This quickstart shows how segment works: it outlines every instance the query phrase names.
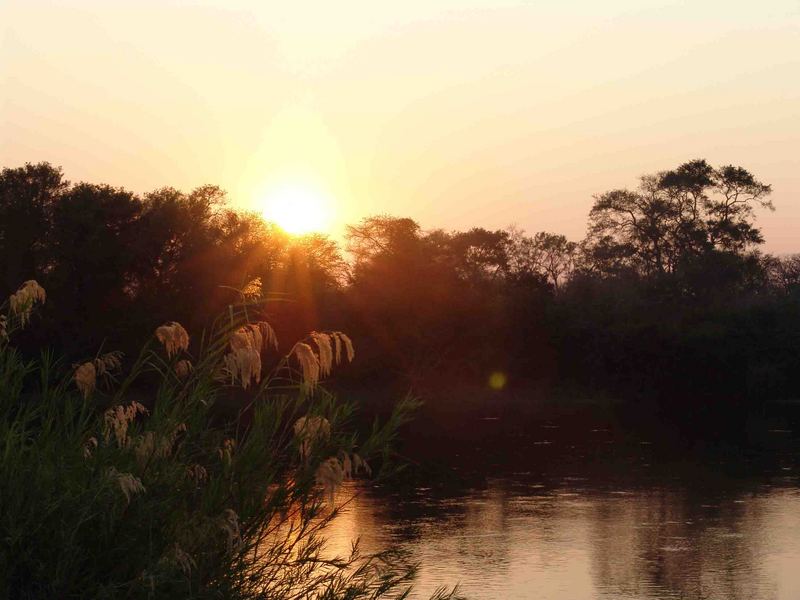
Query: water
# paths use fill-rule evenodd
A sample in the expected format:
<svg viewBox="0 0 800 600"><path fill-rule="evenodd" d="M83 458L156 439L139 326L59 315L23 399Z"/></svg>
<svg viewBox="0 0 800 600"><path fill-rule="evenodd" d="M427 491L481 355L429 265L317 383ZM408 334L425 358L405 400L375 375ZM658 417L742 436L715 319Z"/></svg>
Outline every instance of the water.
<svg viewBox="0 0 800 600"><path fill-rule="evenodd" d="M353 538L360 537L365 550L376 550L399 545L420 565L413 598L426 598L437 586L459 584L462 594L474 599L702 599L797 600L800 596L800 445L791 425L764 422L749 426L732 440L698 443L707 434L667 444L670 435L633 435L618 425L594 418L588 420L560 419L524 425L481 418L457 431L431 432L409 442L413 477L387 487L360 486L346 491L359 493L331 532L331 548L343 552Z"/></svg>

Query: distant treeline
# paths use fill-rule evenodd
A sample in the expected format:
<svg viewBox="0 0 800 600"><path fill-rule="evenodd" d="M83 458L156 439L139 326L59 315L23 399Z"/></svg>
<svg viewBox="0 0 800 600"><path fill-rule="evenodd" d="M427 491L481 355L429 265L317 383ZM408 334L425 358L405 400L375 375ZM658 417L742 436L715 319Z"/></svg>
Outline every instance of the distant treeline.
<svg viewBox="0 0 800 600"><path fill-rule="evenodd" d="M351 383L367 385L390 380L423 388L461 383L486 385L492 373L502 373L510 387L571 381L631 397L654 394L671 403L753 403L800 397L800 255L776 257L758 251L764 239L755 224L755 209L771 209L770 188L740 166L711 167L705 160L692 160L672 170L642 177L637 190L614 190L594 197L586 239L574 242L554 233L527 234L519 230L425 231L411 219L376 215L347 228L345 248L323 235L289 236L257 215L231 210L221 189L208 185L186 193L167 187L141 196L120 188L86 183L69 184L59 169L44 163L3 170L0 176L0 294L8 296L26 279L37 279L48 291L48 303L20 342L27 352L50 346L77 360L94 355L103 339L104 350L133 350L160 323L178 320L197 336L248 287L260 286L267 300L261 310L287 342L313 329L345 330L356 342L358 357L348 376Z"/></svg>

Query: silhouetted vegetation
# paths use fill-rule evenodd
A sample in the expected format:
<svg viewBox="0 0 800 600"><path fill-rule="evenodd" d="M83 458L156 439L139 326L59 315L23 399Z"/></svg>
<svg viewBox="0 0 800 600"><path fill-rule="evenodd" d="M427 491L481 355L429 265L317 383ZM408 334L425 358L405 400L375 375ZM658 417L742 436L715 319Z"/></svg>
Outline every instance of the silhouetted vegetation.
<svg viewBox="0 0 800 600"><path fill-rule="evenodd" d="M263 315L275 324L280 339L296 339L309 330L334 329L349 332L359 348L359 360L342 374L343 385L366 386L390 380L422 390L458 384L487 387L492 374L502 373L495 387L551 386L566 382L599 388L626 398L648 397L678 408L749 406L800 397L800 256L776 257L758 251L764 240L755 222L757 209L771 210L770 187L739 166L713 167L703 160L692 160L672 170L642 177L637 190L612 190L594 198L586 239L573 242L553 232L529 234L512 227L504 230L426 231L408 217L372 216L348 228L344 248L324 235L290 236L255 215L231 209L221 189L207 185L187 193L166 187L140 196L111 186L67 182L60 170L45 163L4 170L0 176L0 295L6 297L25 279L37 278L57 302L48 303L21 346L32 351L47 342L77 360L96 354L96 340L106 338L105 347L129 352L140 345L143 332L172 319L199 333L249 283L257 281L270 299Z"/></svg>
<svg viewBox="0 0 800 600"><path fill-rule="evenodd" d="M359 598L406 597L415 569L397 550L362 555L355 540L349 552L334 552L325 547L325 530L351 498L340 490L345 480L374 474L369 462L387 473L390 443L417 403L409 398L398 403L384 426L375 421L370 434L360 439L352 430L353 405L340 401L318 386L319 378L356 355L350 338L342 332L314 332L299 341L262 377L262 358L274 354L277 338L268 322L250 320L260 300L251 290L239 305L233 304L189 353L190 336L178 322L159 325L129 369L123 368L119 351L99 353L95 358L70 367L47 351L35 359L24 359L12 344L48 296L35 280L28 280L0 306L0 441L0 595L5 598ZM455 591L441 590L431 598L456 598Z"/></svg>

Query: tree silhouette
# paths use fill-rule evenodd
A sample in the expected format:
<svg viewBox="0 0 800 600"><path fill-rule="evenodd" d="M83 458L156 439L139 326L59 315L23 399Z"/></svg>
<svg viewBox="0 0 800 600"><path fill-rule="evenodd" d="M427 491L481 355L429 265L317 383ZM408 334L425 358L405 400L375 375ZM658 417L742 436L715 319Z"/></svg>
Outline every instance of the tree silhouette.
<svg viewBox="0 0 800 600"><path fill-rule="evenodd" d="M714 169L703 160L696 160L684 164L674 170L642 177L639 188L634 191L622 189L610 191L597 197L590 213L589 231L585 246L589 266L607 275L629 270L647 276L660 275L674 272L680 265L713 251L738 254L763 242L761 234L753 223L753 206L774 209L767 197L771 191L770 186L757 181L752 174L740 167L728 166Z"/></svg>
<svg viewBox="0 0 800 600"><path fill-rule="evenodd" d="M22 351L32 353L50 345L79 360L94 354L98 338L109 349L129 350L139 347L144 332L173 319L199 334L247 286L261 291L268 300L252 309L275 324L280 339L294 339L310 330L335 329L349 332L359 345L359 359L350 372L351 381L373 385L388 378L415 387L486 386L490 373L501 371L512 386L564 378L621 393L668 392L685 385L685 395L775 397L800 384L800 306L800 268L797 257L773 257L757 251L764 238L755 224L755 208L771 209L770 187L739 166L712 167L704 160L692 160L672 170L644 176L636 190L613 190L595 197L586 238L579 244L550 231L529 235L515 227L494 231L478 225L465 231L425 230L412 219L377 214L347 228L345 250L325 235L291 236L254 214L232 209L222 189L209 185L186 192L167 187L141 195L106 185L67 182L60 170L44 162L0 171L0 292L7 297L27 278L40 280L53 299L38 312L39 326L23 333Z"/></svg>

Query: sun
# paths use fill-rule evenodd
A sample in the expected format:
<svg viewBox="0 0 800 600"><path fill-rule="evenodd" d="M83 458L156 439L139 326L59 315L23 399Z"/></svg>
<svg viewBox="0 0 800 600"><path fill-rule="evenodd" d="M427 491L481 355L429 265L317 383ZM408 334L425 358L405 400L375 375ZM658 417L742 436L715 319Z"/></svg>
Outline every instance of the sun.
<svg viewBox="0 0 800 600"><path fill-rule="evenodd" d="M315 232L322 232L328 229L330 222L331 202L329 196L322 191L309 184L303 183L293 183L281 185L269 191L264 195L261 209L265 219L275 223L285 231L291 234L300 235Z"/></svg>

